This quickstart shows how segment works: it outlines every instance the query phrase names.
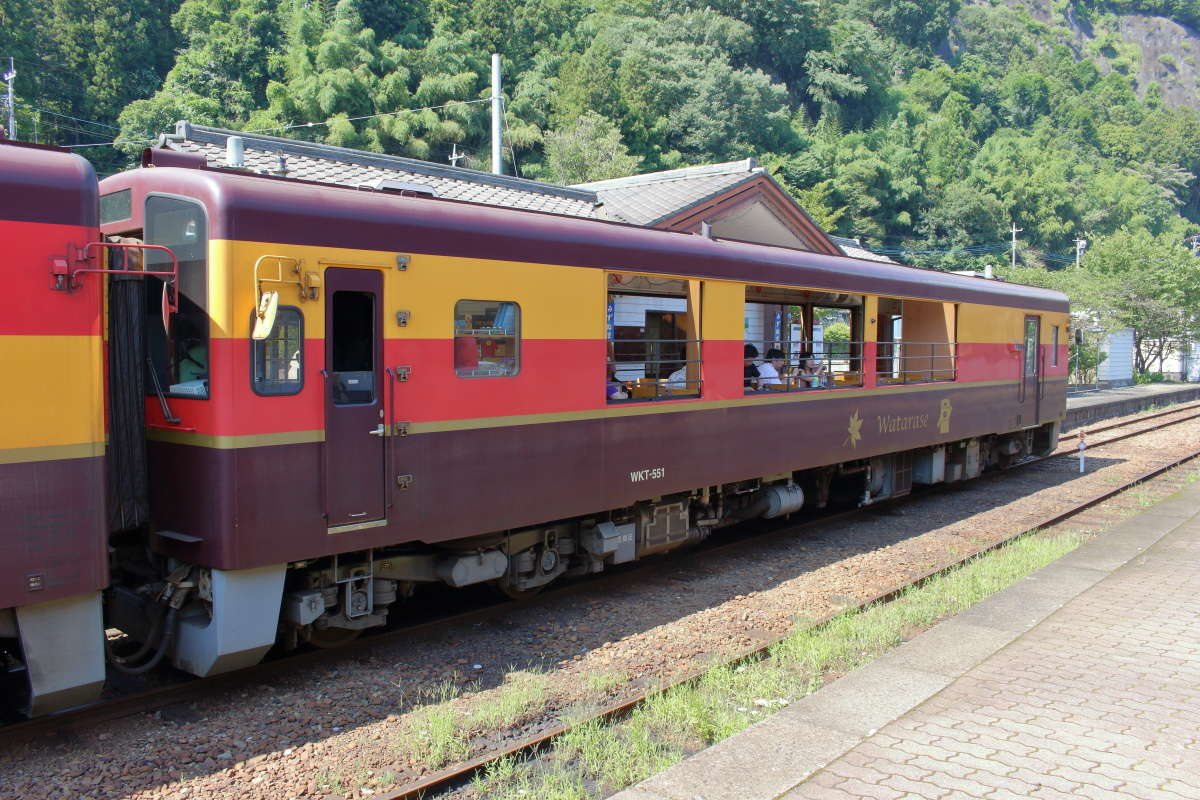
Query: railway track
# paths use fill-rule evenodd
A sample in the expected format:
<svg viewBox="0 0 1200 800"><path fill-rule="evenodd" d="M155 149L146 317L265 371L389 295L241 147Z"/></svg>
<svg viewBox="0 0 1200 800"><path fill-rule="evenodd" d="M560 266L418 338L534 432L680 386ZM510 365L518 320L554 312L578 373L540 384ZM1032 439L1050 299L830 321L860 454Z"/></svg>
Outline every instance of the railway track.
<svg viewBox="0 0 1200 800"><path fill-rule="evenodd" d="M295 654L232 673L182 682L103 701L57 715L0 726L0 746L44 736L57 731L81 729L127 717L201 700L207 695L278 678L283 675L343 659L375 647L456 624L477 624L500 616L522 605L517 601L505 601L392 629L333 650L314 650ZM515 753L536 751L569 729L565 726L557 726L525 741L444 771L394 793L380 795L380 799L417 797L463 780L494 759ZM659 571L662 563L651 561L551 589L541 595L543 600L558 600L574 594L618 587L622 583L643 579L647 573ZM860 515L864 510L858 508L828 514L802 523L759 524L755 531L704 547L710 554L727 553L750 546L761 537L780 532L784 527L792 533ZM1153 426L1089 442L1089 450L1192 419L1200 418L1200 403L1092 429L1087 433L1115 430L1170 415L1181 415ZM1070 516L1196 456L1198 451L1086 501L1042 525ZM919 578L888 590L866 603L888 599L904 589L957 566L963 561L1028 532L1024 531ZM646 699L643 695L602 710L596 717L609 718L626 713ZM1069 446L1043 459L1029 459L1016 468L1075 452ZM753 658L774 642L770 642L738 657L742 659ZM991 473L984 478L996 478L1009 473ZM701 673L685 676L682 681L692 680ZM934 492L946 487L931 487Z"/></svg>
<svg viewBox="0 0 1200 800"><path fill-rule="evenodd" d="M374 795L370 800L426 800L461 787L492 764L504 758L533 756L549 747L557 739L578 726L598 721L603 722L623 718L651 697L675 687L696 681L714 667L707 665L654 689L611 705L584 719L558 724L534 736L452 766L414 782ZM1048 515L1036 523L969 552L948 563L892 587L850 607L839 609L811 623L814 628L848 611L862 610L872 605L893 600L909 589L920 587L932 579L949 573L982 554L998 549L1030 533L1059 523L1111 498L1200 456L1198 450L1140 474L1116 486L1078 502L1068 509ZM1146 429L1141 429L1089 443L1088 447L1092 449L1200 417L1200 403L1188 408L1171 410L1090 430L1086 434L1123 428L1146 420L1184 412L1195 412ZM787 638L790 633L763 641L754 648L727 661L725 666L734 666L764 657L771 647ZM1027 460L1016 466L1025 466L1073 454L1072 449L1061 449L1050 455Z"/></svg>

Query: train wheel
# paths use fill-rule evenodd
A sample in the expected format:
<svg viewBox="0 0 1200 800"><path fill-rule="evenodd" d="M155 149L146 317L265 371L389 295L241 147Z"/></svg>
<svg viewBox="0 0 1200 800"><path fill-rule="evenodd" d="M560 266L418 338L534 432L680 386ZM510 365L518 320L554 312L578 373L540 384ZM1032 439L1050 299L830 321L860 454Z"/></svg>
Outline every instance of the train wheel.
<svg viewBox="0 0 1200 800"><path fill-rule="evenodd" d="M362 631L358 629L328 628L323 629L312 627L309 632L306 640L309 644L322 649L331 649L344 646L357 639Z"/></svg>
<svg viewBox="0 0 1200 800"><path fill-rule="evenodd" d="M536 587L525 589L518 588L508 582L501 579L492 583L496 590L511 600L519 601L525 601L530 600L537 596L549 584L544 584Z"/></svg>

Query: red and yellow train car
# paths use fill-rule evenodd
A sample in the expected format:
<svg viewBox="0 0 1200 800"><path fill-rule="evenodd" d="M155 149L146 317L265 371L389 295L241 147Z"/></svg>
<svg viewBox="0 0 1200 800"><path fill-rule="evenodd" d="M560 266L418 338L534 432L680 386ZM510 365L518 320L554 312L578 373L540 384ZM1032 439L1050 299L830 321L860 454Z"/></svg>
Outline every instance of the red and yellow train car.
<svg viewBox="0 0 1200 800"><path fill-rule="evenodd" d="M28 713L43 713L84 703L98 696L105 676L100 592L108 583L106 543L104 375L100 284L96 280L65 290L70 270L88 266L87 244L97 242L97 179L87 160L56 148L0 143L0 239L4 244L0 270L4 288L0 295L0 369L4 377L0 408L0 658L11 685L3 691Z"/></svg>
<svg viewBox="0 0 1200 800"><path fill-rule="evenodd" d="M152 280L142 325L151 366L146 382L152 544L165 569L189 571L193 595L181 612L171 655L176 665L204 675L258 660L278 636L329 645L385 620L388 608L422 582L495 582L509 592L531 591L562 575L588 572L681 545L737 520L803 511L847 492L864 503L905 493L914 484L964 479L1054 445L1065 408L1067 299L1051 291L903 267L608 223L198 168L153 166L105 179L103 232L170 247L180 257L179 310L164 333ZM131 572L120 575L109 608L113 622L135 632L144 614ZM776 363L777 380L753 377L749 340L761 359ZM844 322L850 340L834 346L817 335L832 320ZM824 362L817 378L803 368L809 357ZM187 161L159 150L149 161Z"/></svg>

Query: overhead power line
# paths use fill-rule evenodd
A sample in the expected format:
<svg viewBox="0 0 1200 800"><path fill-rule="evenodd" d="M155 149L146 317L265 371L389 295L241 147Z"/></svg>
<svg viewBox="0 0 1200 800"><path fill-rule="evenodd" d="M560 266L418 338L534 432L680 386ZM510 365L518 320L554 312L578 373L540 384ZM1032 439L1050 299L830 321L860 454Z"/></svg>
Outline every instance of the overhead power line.
<svg viewBox="0 0 1200 800"><path fill-rule="evenodd" d="M77 117L46 109L27 103L18 101L16 104L38 112L70 120L81 123L94 125L108 129L119 131L119 127L110 125L96 121Z"/></svg>
<svg viewBox="0 0 1200 800"><path fill-rule="evenodd" d="M412 109L402 109L390 112L382 112L373 114L293 124L284 126L243 131L243 133L267 133L300 128L322 126L344 121L352 122L368 119L434 110L460 105L466 105L492 102L490 97L466 101L453 101L442 104Z"/></svg>
<svg viewBox="0 0 1200 800"><path fill-rule="evenodd" d="M239 131L246 134L266 133L330 125L336 122L351 122L369 119L441 109L453 106L483 103L490 103L492 98L482 98L477 100L459 101L453 101L437 105L411 109L402 109L390 112L382 112L374 114L299 123L268 128ZM71 145L67 147L74 148L106 146L112 146L123 144L153 143L158 139L147 139L115 140L108 142L89 144Z"/></svg>

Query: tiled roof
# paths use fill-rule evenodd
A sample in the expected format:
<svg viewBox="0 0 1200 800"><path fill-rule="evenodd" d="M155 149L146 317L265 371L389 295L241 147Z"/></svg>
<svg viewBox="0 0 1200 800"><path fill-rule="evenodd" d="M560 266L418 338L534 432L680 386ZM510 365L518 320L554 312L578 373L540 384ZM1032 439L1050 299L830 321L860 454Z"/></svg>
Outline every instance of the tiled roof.
<svg viewBox="0 0 1200 800"><path fill-rule="evenodd" d="M269 174L278 174L279 156L284 156L288 177L349 186L368 184L382 179L423 185L431 188L437 197L500 206L592 218L597 217L598 196L591 191L401 157L191 124L179 122L174 136L163 137L164 144L174 150L203 154L211 165L225 165L227 138L237 135L243 139L245 168Z"/></svg>
<svg viewBox="0 0 1200 800"><path fill-rule="evenodd" d="M281 156L288 177L356 187L389 181L426 186L441 198L588 218L602 218L651 227L762 175L770 175L752 159L671 170L568 186L558 185L419 160L259 134L203 126L180 121L174 134L161 137L161 144L175 150L204 155L210 165L225 165L228 138L234 135L243 139L245 168L267 174L279 174ZM829 237L848 256L875 261L896 262L866 250L856 239Z"/></svg>
<svg viewBox="0 0 1200 800"><path fill-rule="evenodd" d="M846 255L850 257L873 261L888 263L899 263L888 257L883 255L874 253L864 248L858 239L829 235L829 239Z"/></svg>
<svg viewBox="0 0 1200 800"><path fill-rule="evenodd" d="M595 191L608 217L633 224L651 226L752 179L763 172L752 158L738 161L665 171L576 185L577 188Z"/></svg>

